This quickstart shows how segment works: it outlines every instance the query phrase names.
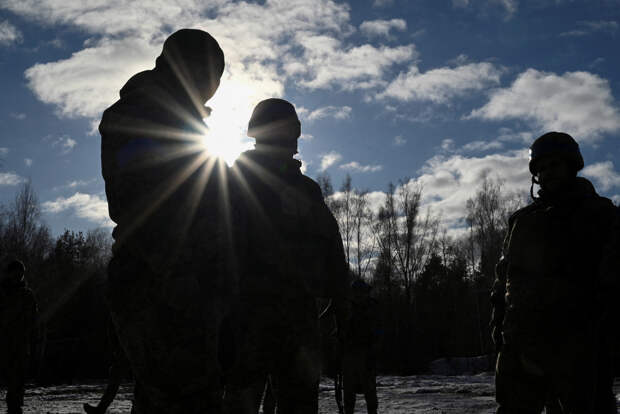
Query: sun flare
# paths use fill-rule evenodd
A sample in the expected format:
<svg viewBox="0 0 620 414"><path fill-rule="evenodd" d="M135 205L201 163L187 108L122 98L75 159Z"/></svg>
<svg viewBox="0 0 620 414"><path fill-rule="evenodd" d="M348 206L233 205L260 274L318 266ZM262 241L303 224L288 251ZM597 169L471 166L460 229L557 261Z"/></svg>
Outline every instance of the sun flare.
<svg viewBox="0 0 620 414"><path fill-rule="evenodd" d="M208 130L204 137L204 145L208 153L220 157L230 166L241 153L253 147L253 140L246 135L248 122L254 104L258 101L257 97L258 93L251 85L239 80L228 78L222 82L216 94L208 104L212 109L211 115L204 120Z"/></svg>

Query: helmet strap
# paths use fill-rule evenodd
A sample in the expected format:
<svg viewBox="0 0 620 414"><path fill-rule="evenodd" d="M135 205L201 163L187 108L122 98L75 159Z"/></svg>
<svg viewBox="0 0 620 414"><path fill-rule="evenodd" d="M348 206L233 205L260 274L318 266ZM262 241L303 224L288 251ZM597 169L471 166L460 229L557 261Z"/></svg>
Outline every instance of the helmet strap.
<svg viewBox="0 0 620 414"><path fill-rule="evenodd" d="M530 193L532 200L536 201L540 198L539 197L535 196L533 191L534 185L535 184L539 185L539 183L535 176L533 175L532 174L531 182Z"/></svg>

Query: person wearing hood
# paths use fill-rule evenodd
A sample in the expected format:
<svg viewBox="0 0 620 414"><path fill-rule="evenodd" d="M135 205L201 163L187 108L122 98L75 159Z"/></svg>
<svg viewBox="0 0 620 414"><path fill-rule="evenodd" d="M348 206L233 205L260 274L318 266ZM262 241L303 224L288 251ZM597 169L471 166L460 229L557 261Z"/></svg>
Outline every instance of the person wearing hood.
<svg viewBox="0 0 620 414"><path fill-rule="evenodd" d="M301 133L301 126L293 105L285 100L272 98L260 102L254 109L248 127L248 135L256 139L255 148L242 154L232 167L231 179L241 200L244 240L239 286L239 302L237 314L237 358L227 384L225 406L230 413L257 413L259 404L257 399L264 387L264 377L271 376L278 413L317 413L320 369L318 316L316 298L331 298L337 310L335 314L344 320L348 282L347 266L337 222L324 202L318 183L301 173L301 162L293 158L297 151L297 140Z"/></svg>
<svg viewBox="0 0 620 414"><path fill-rule="evenodd" d="M613 241L613 224L618 212L610 199L599 196L590 182L577 174L585 165L577 143L569 134L550 131L536 139L530 149L529 169L532 174L532 203L511 215L502 257L496 267L496 279L491 293L493 339L499 352L496 367L496 397L498 414L522 413L541 413L546 404L560 406L563 413L615 413L615 400L611 391L608 336L610 330L609 311L619 288L618 269L614 269L615 278L600 267L606 262L608 247ZM534 183L541 185L536 198L533 192Z"/></svg>
<svg viewBox="0 0 620 414"><path fill-rule="evenodd" d="M6 400L8 414L21 414L24 403L25 381L30 358L30 350L35 331L37 319L37 305L33 293L28 287L24 278L25 272L25 265L20 260L11 260L4 267L0 276L0 379L7 385Z"/></svg>
<svg viewBox="0 0 620 414"><path fill-rule="evenodd" d="M110 216L115 223L113 257L109 265L106 297L118 338L135 378L133 411L138 414L220 412L222 391L217 342L223 307L234 277L225 270L228 231L222 228L229 214L224 196L227 168L218 158L209 154L202 143L207 132L204 120L210 112L203 104L216 93L224 67L224 55L216 40L203 30L182 29L168 36L153 69L137 73L120 89L120 99L105 111L100 124L102 169Z"/></svg>

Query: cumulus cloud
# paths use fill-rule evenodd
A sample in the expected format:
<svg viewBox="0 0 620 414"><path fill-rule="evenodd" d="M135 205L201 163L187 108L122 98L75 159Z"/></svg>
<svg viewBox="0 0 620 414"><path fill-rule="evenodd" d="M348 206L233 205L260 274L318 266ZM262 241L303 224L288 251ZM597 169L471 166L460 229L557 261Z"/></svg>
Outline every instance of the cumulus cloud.
<svg viewBox="0 0 620 414"><path fill-rule="evenodd" d="M13 172L2 172L4 173L0 173L0 186L13 186L18 185L26 181L25 180L25 179L17 174Z"/></svg>
<svg viewBox="0 0 620 414"><path fill-rule="evenodd" d="M458 66L453 68L447 67L430 70L424 73L420 72L417 66L412 66L407 73L402 73L388 85L384 92L379 95L380 98L392 98L403 101L429 101L439 104L448 103L451 99L498 84L500 80L501 70L492 64L483 62L484 63L474 63Z"/></svg>
<svg viewBox="0 0 620 414"><path fill-rule="evenodd" d="M555 130L564 131L574 136L577 140L593 142L600 138L601 134L615 132L620 129L620 112L614 101L608 81L588 72L568 72L562 75L529 69L517 77L511 87L499 89L491 93L489 102L482 107L471 112L470 117L491 120L521 119L532 122L539 130Z"/></svg>
<svg viewBox="0 0 620 414"><path fill-rule="evenodd" d="M206 29L218 40L226 55L226 71L220 89L210 104L217 113L234 114L240 125L244 124L254 104L267 97L283 96L286 82L293 79L297 85L313 89L318 88L366 89L385 83L386 72L392 65L411 59L415 54L414 46L376 47L370 44L354 44L345 40L355 30L350 24L349 5L331 0L268 0L261 4L245 2L182 0L172 3L135 2L123 3L95 0L85 3L56 0L8 0L2 5L14 13L48 23L77 26L91 36L85 43L85 47L66 59L38 64L28 69L26 75L29 86L41 101L55 105L62 116L98 118L103 110L117 99L118 91L126 80L136 72L151 68L171 27L193 27Z"/></svg>
<svg viewBox="0 0 620 414"><path fill-rule="evenodd" d="M20 42L22 39L22 33L13 25L9 21L5 20L0 22L0 46L7 46L16 43Z"/></svg>
<svg viewBox="0 0 620 414"><path fill-rule="evenodd" d="M4 156L4 155L8 154L9 150L8 148L4 147L0 147L0 156Z"/></svg>
<svg viewBox="0 0 620 414"><path fill-rule="evenodd" d="M388 37L391 29L402 31L406 30L407 26L406 21L402 19L392 19L390 20L381 20L365 21L360 25L360 29L362 33L369 37L377 37L381 36Z"/></svg>
<svg viewBox="0 0 620 414"><path fill-rule="evenodd" d="M108 215L108 206L106 201L97 195L86 194L78 192L69 197L59 197L55 200L42 203L42 207L43 211L56 214L66 211L70 211L78 217L95 223L101 226L112 227L114 224L110 219Z"/></svg>
<svg viewBox="0 0 620 414"><path fill-rule="evenodd" d="M290 76L299 77L299 85L312 89L325 89L338 86L344 90L368 89L376 87L386 83L384 79L386 71L395 64L408 61L418 55L413 45L391 47L366 44L359 46L347 46L340 40L332 36L319 34L315 35L310 35L306 33L297 33L295 37L304 50L301 57L289 55L283 66L284 71Z"/></svg>
<svg viewBox="0 0 620 414"><path fill-rule="evenodd" d="M503 181L503 188L509 192L523 192L529 190L531 176L527 168L528 162L528 151L524 149L500 154L493 154L477 157L467 157L459 154L447 156L436 156L428 160L421 169L418 177L411 180L410 184L423 185L423 203L442 215L447 225L456 227L464 217L466 201L473 196L478 189L484 177L497 178Z"/></svg>
<svg viewBox="0 0 620 414"><path fill-rule="evenodd" d="M308 113L305 118L310 121L318 120L326 118L332 118L341 120L349 118L351 116L352 108L348 106L339 107L335 106L327 106L325 107L318 108Z"/></svg>
<svg viewBox="0 0 620 414"><path fill-rule="evenodd" d="M328 168L336 163L342 159L342 155L334 151L330 152L322 155L321 158L320 164L319 171L324 171Z"/></svg>
<svg viewBox="0 0 620 414"><path fill-rule="evenodd" d="M31 167L33 163L33 160L30 158L25 158L24 161L25 166L27 167Z"/></svg>
<svg viewBox="0 0 620 414"><path fill-rule="evenodd" d="M352 171L361 172L374 172L382 170L384 168L380 165L363 165L356 161L354 161L349 163L341 165L340 166L339 168Z"/></svg>
<svg viewBox="0 0 620 414"><path fill-rule="evenodd" d="M613 188L620 187L620 174L615 169L612 161L603 161L605 162L600 162L586 166L582 171L582 175L583 175L594 180L602 191L607 191Z"/></svg>

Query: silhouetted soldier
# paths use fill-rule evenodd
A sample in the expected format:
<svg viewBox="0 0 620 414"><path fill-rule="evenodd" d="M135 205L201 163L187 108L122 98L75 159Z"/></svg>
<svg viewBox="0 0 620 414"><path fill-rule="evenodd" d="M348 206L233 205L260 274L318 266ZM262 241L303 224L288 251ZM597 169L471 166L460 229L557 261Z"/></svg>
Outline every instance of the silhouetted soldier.
<svg viewBox="0 0 620 414"><path fill-rule="evenodd" d="M499 413L541 413L548 396L556 396L564 413L592 413L609 412L596 406L596 394L601 392L600 363L608 351L603 348L607 310L618 291L617 267L613 272L614 278L601 276L607 274L599 269L605 258L605 248L610 242L612 224L616 211L611 201L598 195L589 181L576 175L584 165L577 143L566 133L550 132L538 138L531 146L529 168L535 182L542 186L536 198L531 190L535 202L511 215L502 258L496 267L496 280L492 291L494 340L500 350L496 370L496 397ZM604 404L609 407L608 398Z"/></svg>
<svg viewBox="0 0 620 414"><path fill-rule="evenodd" d="M224 253L228 211L223 197L226 171L224 164L207 154L202 143L206 131L203 119L208 115L204 103L216 92L224 67L224 56L216 40L203 30L181 29L166 40L154 69L135 74L120 91L121 99L105 111L99 128L102 138L102 170L105 181L110 217L115 221L113 255L109 268L107 295L113 322L135 378L134 409L137 414L218 412L221 405L221 382L217 354L217 341L227 280L233 280L232 275L226 275Z"/></svg>
<svg viewBox="0 0 620 414"><path fill-rule="evenodd" d="M7 387L6 398L7 410L8 414L20 414L24 403L25 381L30 358L30 350L35 331L37 312L37 306L32 291L28 288L24 278L25 267L21 261L12 259L2 270L0 277L0 376Z"/></svg>
<svg viewBox="0 0 620 414"><path fill-rule="evenodd" d="M242 193L245 238L244 263L239 285L240 294L239 317L239 359L227 387L225 404L231 413L256 413L256 389L263 390L265 374L272 375L278 413L316 413L318 409L318 387L320 372L318 317L315 297L333 298L339 316L344 314L347 285L347 267L337 223L324 202L319 186L300 172L301 162L292 157L297 151L297 140L300 135L300 124L294 106L282 99L266 99L256 106L249 122L248 135L256 139L256 148L242 154L233 167L233 178Z"/></svg>
<svg viewBox="0 0 620 414"><path fill-rule="evenodd" d="M343 346L342 367L342 372L344 399L344 414L354 414L356 394L363 394L366 402L368 414L376 414L378 406L376 387L376 365L378 340L377 336L376 315L376 300L370 296L371 287L362 280L356 280L351 286L351 310Z"/></svg>

